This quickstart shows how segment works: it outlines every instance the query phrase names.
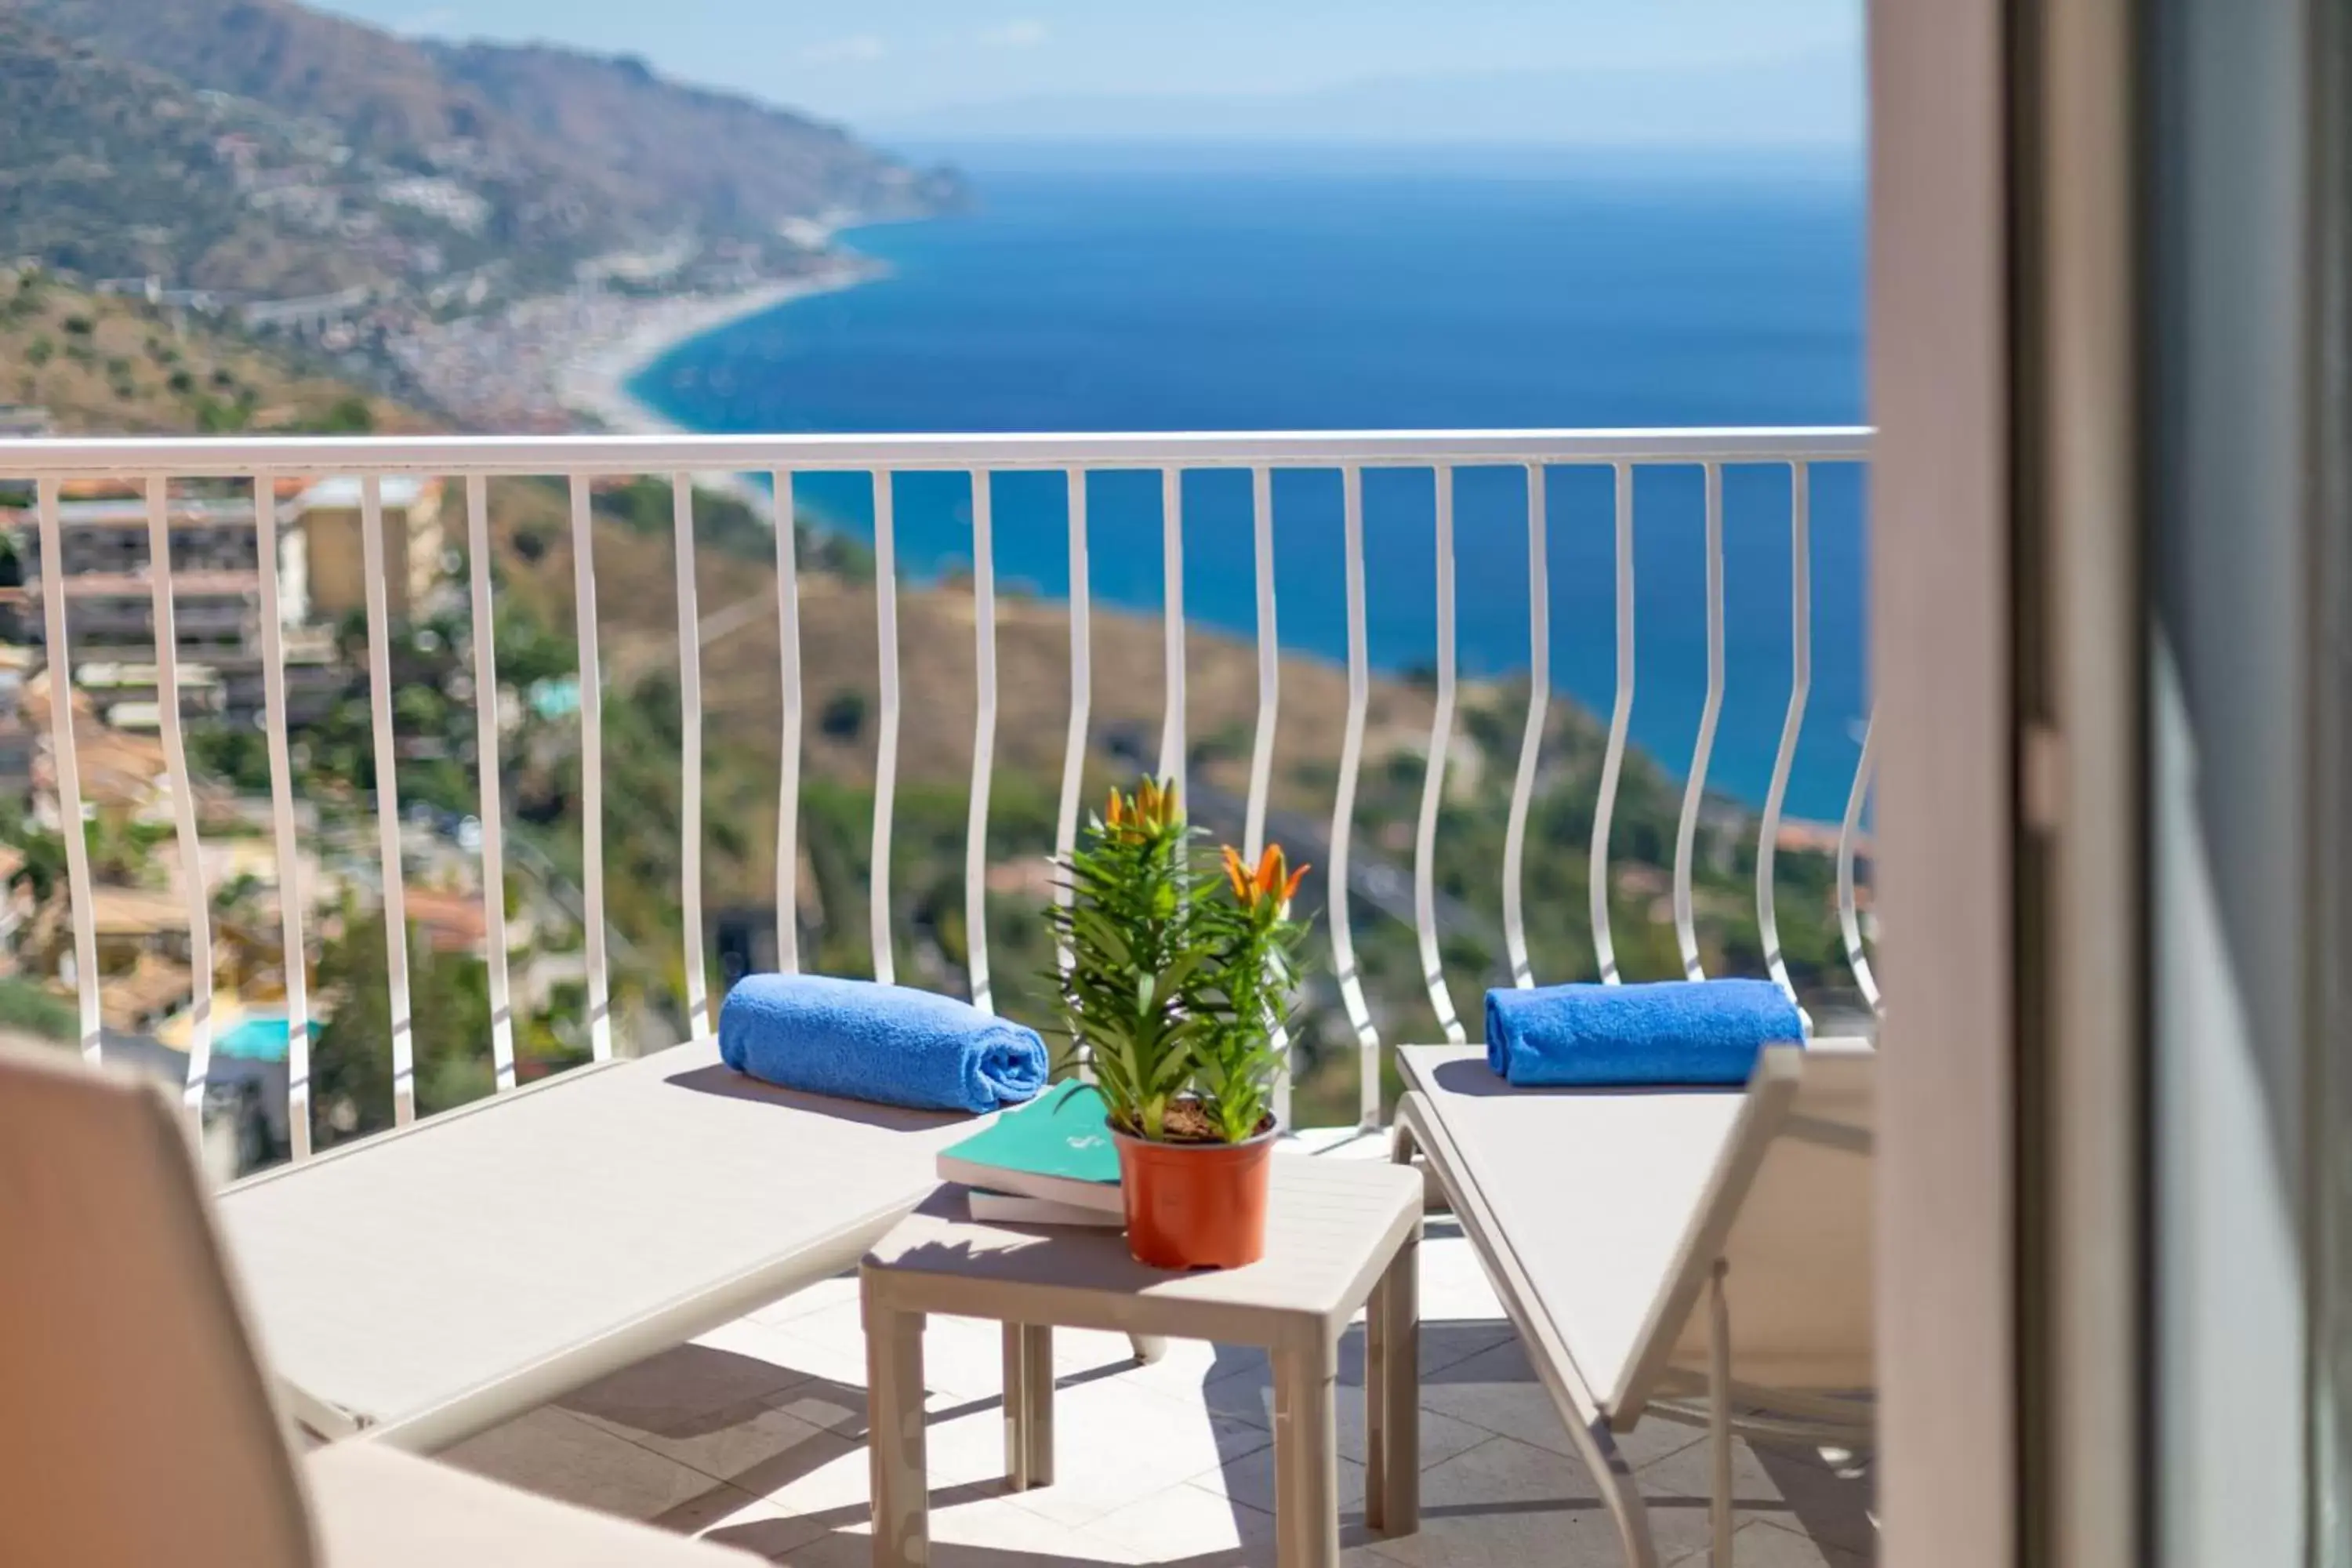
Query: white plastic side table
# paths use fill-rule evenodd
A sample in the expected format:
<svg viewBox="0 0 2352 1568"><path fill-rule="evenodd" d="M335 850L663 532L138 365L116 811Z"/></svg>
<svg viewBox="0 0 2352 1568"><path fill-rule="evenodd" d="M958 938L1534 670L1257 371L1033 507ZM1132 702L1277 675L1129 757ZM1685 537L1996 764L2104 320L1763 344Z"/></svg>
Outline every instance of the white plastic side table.
<svg viewBox="0 0 2352 1568"><path fill-rule="evenodd" d="M932 1311L1004 1323L1006 1476L1016 1489L1050 1484L1053 1466L1054 1326L1259 1346L1270 1353L1275 1392L1277 1562L1284 1568L1333 1568L1339 1562L1335 1402L1339 1341L1358 1309L1368 1305L1366 1523L1390 1536L1418 1529L1418 1312L1416 1271L1424 1187L1418 1171L1388 1163L1279 1155L1275 1159L1266 1251L1261 1262L1238 1269L1171 1273L1137 1264L1116 1231L977 1224L965 1217L965 1188L946 1186L866 1255L860 1272L868 1364L869 1436L877 1568L917 1568L929 1560L921 1331Z"/></svg>

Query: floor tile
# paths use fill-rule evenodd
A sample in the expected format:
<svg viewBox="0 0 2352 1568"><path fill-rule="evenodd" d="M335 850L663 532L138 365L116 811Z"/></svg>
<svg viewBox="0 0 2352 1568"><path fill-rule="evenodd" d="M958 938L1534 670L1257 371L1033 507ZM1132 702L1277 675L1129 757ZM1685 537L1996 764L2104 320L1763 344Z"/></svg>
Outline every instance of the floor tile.
<svg viewBox="0 0 2352 1568"><path fill-rule="evenodd" d="M1521 1343L1514 1337L1446 1367L1423 1371L1421 1402L1424 1410L1444 1415L1488 1432L1505 1436L1575 1458L1578 1455L1559 1411L1527 1359ZM1619 1437L1619 1449L1637 1467L1675 1453L1703 1436L1696 1428L1653 1418Z"/></svg>
<svg viewBox="0 0 2352 1568"><path fill-rule="evenodd" d="M1235 1501L1214 1490L1190 1483L1151 1495L1087 1526L1083 1534L1104 1542L1126 1562L1142 1564L1181 1563L1185 1568L1261 1568L1275 1562L1275 1517L1270 1513ZM1371 1550L1378 1538L1366 1531L1360 1518L1342 1517L1341 1563L1349 1568L1380 1568L1385 1562Z"/></svg>
<svg viewBox="0 0 2352 1568"><path fill-rule="evenodd" d="M1270 1432L1208 1411L1197 1404L1169 1399L1147 1390L1105 1382L1061 1391L1056 1395L1055 1478L1053 1485L1013 1495L1018 1504L1065 1525L1081 1526L1150 1495L1270 1446ZM992 1412L935 1426L930 1431L931 1468L935 1479L967 1481L1003 1472L1002 1414Z"/></svg>
<svg viewBox="0 0 2352 1568"><path fill-rule="evenodd" d="M858 1299L858 1279L854 1271L825 1279L747 1314L749 1320L762 1323L782 1323L847 1303L854 1305Z"/></svg>
<svg viewBox="0 0 2352 1568"><path fill-rule="evenodd" d="M1451 1218L1433 1215L1426 1218L1420 1253L1419 1295L1421 1314L1425 1321L1507 1320L1501 1302L1469 1242Z"/></svg>
<svg viewBox="0 0 2352 1568"><path fill-rule="evenodd" d="M660 1456L755 1493L765 1493L789 1477L805 1473L846 1457L862 1455L863 1428L846 1432L804 1416L810 1400L785 1394L785 1405L751 1400L708 1416L687 1432L646 1431L587 1415L581 1416Z"/></svg>
<svg viewBox="0 0 2352 1568"><path fill-rule="evenodd" d="M1733 1498L1743 1512L1828 1546L1865 1553L1874 1550L1875 1531L1870 1518L1872 1489L1868 1480L1841 1478L1807 1449L1734 1443ZM1665 1507L1674 1500L1686 1499L1702 1508L1712 1489L1712 1447L1702 1433L1700 1440L1665 1458L1644 1466L1637 1473L1645 1495Z"/></svg>
<svg viewBox="0 0 2352 1568"><path fill-rule="evenodd" d="M1276 1496L1276 1457L1272 1447L1229 1458L1212 1471L1192 1477L1192 1484L1267 1514L1275 1511ZM1339 1460L1339 1498L1342 1512L1360 1515L1365 1482L1365 1467L1360 1459L1342 1457Z"/></svg>
<svg viewBox="0 0 2352 1568"><path fill-rule="evenodd" d="M930 1568L1122 1568L1129 1560L1108 1543L1013 1505L1006 1498L984 1498L933 1508L929 1516ZM768 1553L772 1560L796 1568L870 1568L873 1548L869 1521L863 1517L838 1520ZM756 1538L730 1543L763 1551ZM724 1532L713 1531L711 1539L727 1540Z"/></svg>
<svg viewBox="0 0 2352 1568"><path fill-rule="evenodd" d="M620 1516L688 1531L753 1500L705 1474L655 1453L562 1410L550 1407L534 1411L446 1450L437 1458L469 1471L543 1495Z"/></svg>
<svg viewBox="0 0 2352 1568"><path fill-rule="evenodd" d="M1421 1530L1414 1534L1381 1540L1372 1548L1381 1557L1420 1568L1467 1568L1506 1563L1520 1568L1555 1568L1559 1565L1622 1562L1614 1524L1580 1467L1556 1453L1498 1436L1428 1469L1423 1479Z"/></svg>
<svg viewBox="0 0 2352 1568"><path fill-rule="evenodd" d="M1212 1412L1246 1421L1272 1433L1274 1396L1270 1374L1247 1373L1207 1385L1199 1396ZM1492 1433L1424 1407L1418 1421L1421 1464L1427 1468L1486 1439ZM1335 1400L1338 1451L1343 1459L1361 1464L1367 1458L1368 1436L1365 1400L1362 1386L1341 1384Z"/></svg>
<svg viewBox="0 0 2352 1568"><path fill-rule="evenodd" d="M1764 1521L1752 1521L1735 1531L1732 1546L1733 1568L1869 1568L1874 1559L1870 1553L1852 1552L1839 1546L1821 1544ZM1704 1546L1671 1560L1666 1568L1708 1568L1709 1547Z"/></svg>
<svg viewBox="0 0 2352 1568"><path fill-rule="evenodd" d="M656 1355L563 1396L557 1403L562 1408L596 1422L640 1432L683 1438L730 1420L730 1413L761 1404L763 1397L806 1379L808 1374L755 1354L691 1343Z"/></svg>

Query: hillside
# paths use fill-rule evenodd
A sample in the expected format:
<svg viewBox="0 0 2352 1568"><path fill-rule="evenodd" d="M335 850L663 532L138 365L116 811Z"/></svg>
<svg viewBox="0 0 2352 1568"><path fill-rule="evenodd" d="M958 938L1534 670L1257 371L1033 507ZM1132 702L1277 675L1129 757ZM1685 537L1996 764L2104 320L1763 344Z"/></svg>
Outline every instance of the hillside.
<svg viewBox="0 0 2352 1568"><path fill-rule="evenodd" d="M206 322L151 306L143 299L91 295L51 279L0 267L0 401L45 406L66 432L154 434L226 430L421 429L424 423L411 412Z"/></svg>
<svg viewBox="0 0 2352 1568"><path fill-rule="evenodd" d="M740 99L670 84L634 59L602 59L552 48L427 45L279 0L0 0L0 7L114 59L133 62L195 88L234 95L333 129L357 155L414 178L448 182L457 195L423 204L461 212L467 196L484 204L478 228L509 247L551 247L570 256L655 240L686 229L707 237L768 237L783 219L815 216L837 207L913 213L952 198L952 177L919 175L828 126Z"/></svg>
<svg viewBox="0 0 2352 1568"><path fill-rule="evenodd" d="M218 150L222 140L247 129L245 118L156 72L57 38L0 8L0 257L29 256L89 278L162 276L179 287L295 294L327 291L370 279L380 269L363 247L333 245L245 199L234 164Z"/></svg>
<svg viewBox="0 0 2352 1568"><path fill-rule="evenodd" d="M961 199L953 176L912 170L858 145L844 130L733 95L667 81L634 58L598 58L545 46L424 45L449 79L473 88L610 191L625 210L660 224L699 225L711 232L764 232L781 216L815 215L838 207L875 213L925 212Z"/></svg>

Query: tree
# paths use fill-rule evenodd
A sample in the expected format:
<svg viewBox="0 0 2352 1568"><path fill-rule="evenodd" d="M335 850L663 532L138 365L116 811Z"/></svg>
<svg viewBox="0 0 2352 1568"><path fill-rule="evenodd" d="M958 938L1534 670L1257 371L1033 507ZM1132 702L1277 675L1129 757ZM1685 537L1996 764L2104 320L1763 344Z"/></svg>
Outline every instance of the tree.
<svg viewBox="0 0 2352 1568"><path fill-rule="evenodd" d="M62 837L35 825L20 805L0 805L0 841L15 846L24 858L8 878L8 887L26 892L37 908L46 905L68 879L66 846Z"/></svg>
<svg viewBox="0 0 2352 1568"><path fill-rule="evenodd" d="M373 412L366 399L356 394L339 398L312 426L320 434L371 434L376 428Z"/></svg>
<svg viewBox="0 0 2352 1568"><path fill-rule="evenodd" d="M320 995L332 998L331 1013L316 1036L311 1058L320 1146L383 1129L393 1124L392 1026L385 925L380 910L360 911L348 900L342 910L341 934L325 943L316 973ZM430 1114L488 1094L493 1086L488 1059L490 1034L487 966L472 955L438 952L408 933L409 984L418 1114Z"/></svg>

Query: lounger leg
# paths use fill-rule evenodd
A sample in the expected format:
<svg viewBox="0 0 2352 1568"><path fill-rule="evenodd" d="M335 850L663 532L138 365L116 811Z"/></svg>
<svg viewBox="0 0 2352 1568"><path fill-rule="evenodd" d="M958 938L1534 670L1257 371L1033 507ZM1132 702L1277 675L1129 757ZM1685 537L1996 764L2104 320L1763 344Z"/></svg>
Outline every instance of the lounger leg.
<svg viewBox="0 0 2352 1568"><path fill-rule="evenodd" d="M1334 1396L1338 1368L1336 1342L1323 1339L1318 1344L1282 1346L1274 1354L1277 1568L1337 1568L1339 1559L1338 1520L1339 1479Z"/></svg>
<svg viewBox="0 0 2352 1568"><path fill-rule="evenodd" d="M926 1429L923 1404L923 1314L897 1311L877 1300L870 1278L863 1294L868 1381L868 1442L874 1526L873 1561L877 1568L922 1568L929 1561Z"/></svg>
<svg viewBox="0 0 2352 1568"><path fill-rule="evenodd" d="M1604 1420L1595 1420L1591 1426L1570 1426L1570 1439L1593 1476L1617 1530L1628 1568L1657 1568L1656 1548L1647 1522L1646 1509L1632 1469L1614 1442L1613 1436Z"/></svg>
<svg viewBox="0 0 2352 1568"><path fill-rule="evenodd" d="M1154 1364L1166 1354L1167 1342L1163 1337L1147 1335L1129 1335L1134 1360L1140 1365Z"/></svg>
<svg viewBox="0 0 2352 1568"><path fill-rule="evenodd" d="M1419 1498L1417 1263L1419 1231L1417 1224L1373 1289L1367 1313L1366 1380L1368 1445L1365 1514L1369 1527L1391 1535L1411 1534L1418 1529Z"/></svg>
<svg viewBox="0 0 2352 1568"><path fill-rule="evenodd" d="M1006 1323L1003 1326L1005 1469L1011 1489L1021 1490L1052 1484L1054 1455L1054 1363L1051 1326Z"/></svg>
<svg viewBox="0 0 2352 1568"><path fill-rule="evenodd" d="M1712 1268L1709 1293L1710 1328L1709 1423L1712 1468L1710 1510L1712 1561L1716 1568L1730 1568L1732 1562L1733 1513L1732 1439L1730 1415L1731 1355L1728 1306L1725 1288L1727 1264L1719 1258Z"/></svg>

